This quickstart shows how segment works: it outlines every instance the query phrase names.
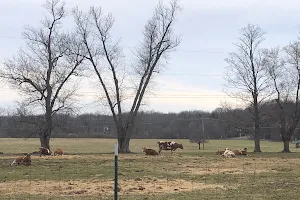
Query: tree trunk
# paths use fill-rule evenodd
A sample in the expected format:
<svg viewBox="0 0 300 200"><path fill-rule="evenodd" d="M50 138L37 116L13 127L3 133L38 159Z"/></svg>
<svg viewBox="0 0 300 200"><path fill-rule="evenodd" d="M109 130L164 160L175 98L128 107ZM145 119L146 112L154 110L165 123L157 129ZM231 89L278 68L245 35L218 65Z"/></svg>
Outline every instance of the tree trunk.
<svg viewBox="0 0 300 200"><path fill-rule="evenodd" d="M284 152L289 153L290 151L289 147L290 143L289 145L289 140L283 140L284 146L284 148L282 152Z"/></svg>
<svg viewBox="0 0 300 200"><path fill-rule="evenodd" d="M290 152L289 145L290 139L289 135L293 135L289 133L291 132L286 132L282 130L281 134L282 136L282 140L284 144L284 147L282 152L286 152L286 153Z"/></svg>
<svg viewBox="0 0 300 200"><path fill-rule="evenodd" d="M130 139L125 137L126 138L118 138L118 149L119 153L130 153L131 151L129 149L129 145Z"/></svg>
<svg viewBox="0 0 300 200"><path fill-rule="evenodd" d="M41 136L40 137L40 141L41 147L42 147L46 148L50 150L50 136L47 136L43 135Z"/></svg>
<svg viewBox="0 0 300 200"><path fill-rule="evenodd" d="M258 135L255 135L254 137L254 141L255 145L254 152L261 152L260 145L260 139Z"/></svg>
<svg viewBox="0 0 300 200"><path fill-rule="evenodd" d="M53 128L52 119L52 107L48 106L45 107L47 107L46 110L45 119L46 117L46 125L43 135L41 137L41 146L50 150L50 139ZM46 104L49 103L51 102L46 102ZM49 99L48 101L50 101Z"/></svg>
<svg viewBox="0 0 300 200"><path fill-rule="evenodd" d="M201 144L202 143L198 142L199 147L199 151L201 148Z"/></svg>

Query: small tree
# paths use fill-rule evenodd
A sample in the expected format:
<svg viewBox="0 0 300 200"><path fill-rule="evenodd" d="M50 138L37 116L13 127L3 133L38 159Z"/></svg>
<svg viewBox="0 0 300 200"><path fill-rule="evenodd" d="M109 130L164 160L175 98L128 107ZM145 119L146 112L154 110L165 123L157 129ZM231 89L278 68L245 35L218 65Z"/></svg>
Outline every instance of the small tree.
<svg viewBox="0 0 300 200"><path fill-rule="evenodd" d="M228 94L234 97L248 105L248 110L252 116L252 124L253 130L252 134L254 138L255 145L254 152L261 152L260 145L260 127L262 123L261 120L261 110L264 100L269 96L268 91L269 86L265 75L263 70L262 59L262 49L260 49L260 45L264 39L264 33L262 29L257 26L249 25L240 31L241 36L238 40L236 52L230 54L226 61L228 64L225 77L228 83L228 87L237 89L235 91Z"/></svg>
<svg viewBox="0 0 300 200"><path fill-rule="evenodd" d="M198 148L200 151L201 147L201 143L202 145L203 150L204 148L204 144L208 142L208 140L204 139L197 139L196 138L188 140L191 142L189 143L197 143L198 144Z"/></svg>
<svg viewBox="0 0 300 200"><path fill-rule="evenodd" d="M203 150L204 148L204 144L208 142L208 138L205 134L205 126L202 118L200 121L193 121L188 124L188 131L190 135L189 138L190 143L197 143L199 146L199 151L201 148L201 143L203 146Z"/></svg>
<svg viewBox="0 0 300 200"><path fill-rule="evenodd" d="M38 112L44 113L44 117L40 119L43 125L43 131L39 133L41 146L47 148L51 148L49 143L51 134L53 128L53 116L60 111L71 108L73 102L73 98L76 90L76 85L71 82L71 78L80 74L81 70L79 67L82 63L84 58L84 53L80 45L76 40L76 35L62 33L61 27L62 20L66 15L65 8L65 4L59 0L47 0L44 6L49 15L41 23L41 28L35 28L27 26L23 35L27 43L27 49L21 49L15 57L6 61L0 75L7 80L13 88L21 92L24 98L24 104ZM34 108L41 108L37 110Z"/></svg>
<svg viewBox="0 0 300 200"><path fill-rule="evenodd" d="M280 126L280 132L282 140L284 144L283 152L290 152L289 143L291 139L300 120L300 107L299 103L300 83L300 42L296 41L285 47L282 51L287 55L283 58L280 54L280 48L274 48L269 50L265 50L265 58L264 63L266 67L266 72L268 76L269 76L276 94L275 100L277 107L278 114L277 114Z"/></svg>
<svg viewBox="0 0 300 200"><path fill-rule="evenodd" d="M154 73L159 71L159 67L172 50L174 50L179 44L179 40L174 33L174 24L176 15L179 8L177 0L173 0L169 7L160 3L156 8L153 16L146 24L143 33L144 38L140 46L135 53L136 59L133 68L123 68L122 51L118 42L113 43L110 33L113 26L114 20L111 14L104 16L100 8L91 7L89 13L83 13L77 8L73 12L78 32L88 53L87 60L89 60L96 74L113 117L117 132L119 151L125 153L130 152L129 147L129 142L134 130L136 121L136 117L146 92L149 91L149 85L152 81ZM128 111L125 111L125 100L130 101L131 105ZM130 86L126 84L132 82L134 84ZM132 100L129 96L133 96ZM134 88L132 91L130 88Z"/></svg>

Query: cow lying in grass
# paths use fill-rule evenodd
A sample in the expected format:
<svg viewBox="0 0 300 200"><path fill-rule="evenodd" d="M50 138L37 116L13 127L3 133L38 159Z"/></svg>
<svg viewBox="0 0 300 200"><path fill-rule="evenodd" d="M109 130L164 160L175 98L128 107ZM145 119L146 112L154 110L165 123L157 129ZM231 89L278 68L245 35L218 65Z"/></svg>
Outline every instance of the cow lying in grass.
<svg viewBox="0 0 300 200"><path fill-rule="evenodd" d="M158 141L158 143L157 143L159 147L159 153L160 155L161 150L171 150L171 153L177 149L178 148L183 149L183 145L175 142L174 141L168 142L162 141Z"/></svg>
<svg viewBox="0 0 300 200"><path fill-rule="evenodd" d="M16 165L22 164L26 166L32 165L31 164L31 155L30 153L26 153L25 156L19 157L17 157L11 164L11 165L18 164Z"/></svg>
<svg viewBox="0 0 300 200"><path fill-rule="evenodd" d="M59 155L63 155L64 151L63 153L63 149L57 148L54 152L53 156L54 154L54 156Z"/></svg>
<svg viewBox="0 0 300 200"><path fill-rule="evenodd" d="M235 153L233 152L228 148L226 148L225 151L221 156L224 157L235 157Z"/></svg>
<svg viewBox="0 0 300 200"><path fill-rule="evenodd" d="M144 151L146 155L158 155L158 152L153 149L151 149L144 147L143 149L143 153Z"/></svg>
<svg viewBox="0 0 300 200"><path fill-rule="evenodd" d="M235 155L248 155L247 150L247 148L242 149L244 150L237 149L232 151ZM219 149L216 151L216 155L223 155L226 149L224 150L219 150ZM231 149L226 148L229 150Z"/></svg>
<svg viewBox="0 0 300 200"><path fill-rule="evenodd" d="M244 150L237 149L233 151L235 154L236 155L248 155L247 152L247 148L242 149Z"/></svg>
<svg viewBox="0 0 300 200"><path fill-rule="evenodd" d="M52 155L52 152L47 148L41 147L39 148L40 150L40 157L43 155Z"/></svg>
<svg viewBox="0 0 300 200"><path fill-rule="evenodd" d="M242 155L248 155L247 148L243 148L245 149L241 150Z"/></svg>
<svg viewBox="0 0 300 200"><path fill-rule="evenodd" d="M216 155L220 155L224 154L225 150L219 150L219 149L216 151Z"/></svg>

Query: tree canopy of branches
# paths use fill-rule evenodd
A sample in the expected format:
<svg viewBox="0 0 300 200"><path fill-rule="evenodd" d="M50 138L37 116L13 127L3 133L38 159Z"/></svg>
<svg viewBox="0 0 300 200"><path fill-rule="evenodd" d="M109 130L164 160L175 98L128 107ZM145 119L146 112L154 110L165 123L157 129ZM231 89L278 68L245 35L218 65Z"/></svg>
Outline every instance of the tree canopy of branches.
<svg viewBox="0 0 300 200"><path fill-rule="evenodd" d="M20 92L24 98L24 104L31 107L31 109L40 108L38 112L44 112L44 117L40 119L44 124L43 129L40 134L40 141L42 147L50 148L50 138L53 127L53 116L59 112L71 108L77 84L73 84L72 78L80 74L82 70L78 68L82 63L84 59L84 53L82 50L81 44L76 42L78 37L74 34L69 34L65 33L61 30L62 26L62 21L66 15L65 6L64 2L57 0L47 0L44 6L48 13L44 20L41 21L41 27L37 28L27 26L23 34L27 44L25 49L21 49L16 56L6 61L1 71L1 77L7 80L12 87Z"/></svg>
<svg viewBox="0 0 300 200"><path fill-rule="evenodd" d="M188 131L190 135L189 137L189 141L192 143L197 143L200 151L201 148L201 142L203 145L203 150L204 148L204 142L205 144L208 140L208 136L205 133L205 126L203 120L204 119L198 119L200 120L193 121L188 124Z"/></svg>
<svg viewBox="0 0 300 200"><path fill-rule="evenodd" d="M261 110L264 101L269 95L268 87L269 87L267 79L265 75L263 65L262 63L263 59L263 55L262 50L260 46L264 39L264 33L262 29L257 26L253 25L249 25L242 29L237 44L235 44L236 48L236 52L230 53L228 58L225 59L228 64L225 77L228 84L228 88L234 88L236 91L227 93L243 102L247 105L248 109L251 114L252 132L254 139L255 145L254 152L261 152L260 145L260 127L262 123L262 119Z"/></svg>
<svg viewBox="0 0 300 200"><path fill-rule="evenodd" d="M283 52L278 48L279 47L265 50L265 55L264 64L266 68L266 73L270 79L276 95L275 100L277 107L276 111L277 111L278 120L280 127L280 132L282 140L284 144L283 152L290 152L289 143L292 137L299 122L300 118L299 91L300 92L300 41L295 41L283 48ZM279 54L282 52L283 55Z"/></svg>
<svg viewBox="0 0 300 200"><path fill-rule="evenodd" d="M170 52L178 46L180 41L174 32L174 24L177 13L180 9L177 0L172 0L169 6L159 3L154 12L153 16L146 24L143 33L143 40L140 46L135 53L135 62L132 68L129 67L125 69L122 67L124 64L122 59L123 57L122 50L119 43L112 41L111 32L114 22L112 14L104 15L101 8L91 7L88 13L84 13L77 8L72 11L77 25L77 30L88 53L86 58L92 66L96 74L113 117L117 131L119 150L120 154L130 152L129 147L129 141L135 126L135 122L138 111L141 105L146 92L149 90L149 84L153 78L153 74L159 71L159 67L168 56ZM130 96L133 96L130 108L125 110L124 101L129 99ZM129 82L133 82L133 86L128 86ZM127 88L135 88L129 92Z"/></svg>

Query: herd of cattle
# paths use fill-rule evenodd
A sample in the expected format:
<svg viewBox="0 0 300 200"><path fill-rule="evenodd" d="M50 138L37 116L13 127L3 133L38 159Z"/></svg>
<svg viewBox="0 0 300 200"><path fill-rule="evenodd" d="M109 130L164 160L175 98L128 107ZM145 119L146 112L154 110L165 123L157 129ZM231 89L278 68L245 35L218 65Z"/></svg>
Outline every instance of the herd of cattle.
<svg viewBox="0 0 300 200"><path fill-rule="evenodd" d="M53 156L59 155L63 155L64 153L62 149L58 148L57 147L56 151L52 152L48 149L40 146L39 151L38 151L30 153L26 153L25 156L19 157L18 157L10 164L12 165L17 164L15 165L19 165L21 164L27 166L31 165L31 155L34 154L39 154L40 158L43 155L55 155ZM157 143L159 148L158 149L158 153L156 150L144 147L143 152L147 155L158 155L160 154L162 150L170 150L172 154L172 152L179 148L183 150L183 145L175 142L174 141L168 142L162 141L158 141ZM232 151L228 148L225 148L225 150L217 150L215 154L220 155L223 157L234 157L237 155L248 155L247 150L247 148L242 149L244 150L236 149Z"/></svg>
<svg viewBox="0 0 300 200"><path fill-rule="evenodd" d="M41 158L42 155L55 155L53 156L59 155L63 155L63 149L57 148L56 151L52 152L48 149L40 146L39 151L38 151L30 153L26 153L25 156L18 157L10 164L13 165L23 165L27 166L31 165L31 155L34 154L39 154Z"/></svg>
<svg viewBox="0 0 300 200"><path fill-rule="evenodd" d="M156 150L144 147L143 149L143 153L144 151L146 155L158 155L160 154L162 150L170 150L172 154L173 150L174 151L178 148L183 149L183 145L175 142L174 141L168 142L162 141L158 141L157 143L159 148L158 153ZM232 151L228 148L225 148L225 150L217 150L216 153L217 155L221 155L223 157L234 157L237 155L248 155L247 150L247 148L242 149L244 150L236 149Z"/></svg>

